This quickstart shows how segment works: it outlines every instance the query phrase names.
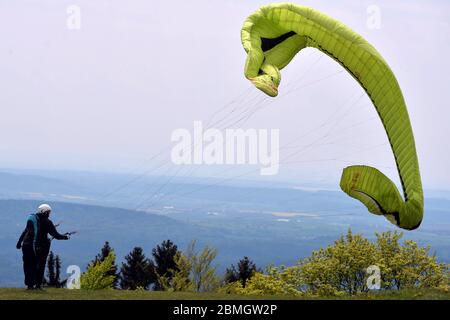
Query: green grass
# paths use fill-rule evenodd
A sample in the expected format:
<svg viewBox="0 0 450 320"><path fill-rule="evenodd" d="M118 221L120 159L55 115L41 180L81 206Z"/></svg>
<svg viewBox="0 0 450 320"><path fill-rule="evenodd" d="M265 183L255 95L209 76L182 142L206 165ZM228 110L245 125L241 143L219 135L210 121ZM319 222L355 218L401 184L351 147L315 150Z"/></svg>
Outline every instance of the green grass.
<svg viewBox="0 0 450 320"><path fill-rule="evenodd" d="M46 289L43 291L28 291L18 288L4 288L0 290L0 300L155 300L159 299L166 300L234 300L257 299L285 300L288 299L312 299L312 298L285 296L247 296L213 293L168 292L136 291L110 290L100 290L96 291L80 290L54 289ZM402 300L450 300L450 293L443 290L433 289L421 290L420 289L411 290L375 292L354 296L332 297L323 297L313 299L352 299L377 300L387 299Z"/></svg>

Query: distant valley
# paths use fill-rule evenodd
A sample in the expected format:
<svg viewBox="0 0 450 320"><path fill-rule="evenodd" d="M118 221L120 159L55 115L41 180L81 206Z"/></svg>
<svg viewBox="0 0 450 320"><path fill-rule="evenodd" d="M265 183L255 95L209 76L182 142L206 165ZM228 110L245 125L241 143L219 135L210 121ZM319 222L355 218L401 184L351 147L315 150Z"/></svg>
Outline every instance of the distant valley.
<svg viewBox="0 0 450 320"><path fill-rule="evenodd" d="M191 240L197 239L200 246L208 244L218 249L217 265L220 272L245 255L250 257L261 267L271 263L280 264L292 264L312 251L330 243L350 228L373 239L375 232L397 229L382 218L370 214L358 203L337 190L316 190L294 187L287 184L269 186L251 182L221 183L211 179L191 178L177 178L168 183L165 177L150 177L124 187L134 177L119 175L80 173L42 173L0 172L0 228L0 286L16 286L22 283L21 254L14 246L23 228L27 214L33 212L41 201L50 202L54 208L54 223L62 221L59 230L64 231L80 231L69 241L54 241L53 250L61 256L65 266L75 263L83 268L98 252L104 241L108 240L116 250L119 263L134 246L142 246L148 256L155 245L166 239L171 239L183 250ZM424 245L430 245L442 261L450 262L450 202L444 194L426 199L425 219L419 230L405 233L405 238L413 239Z"/></svg>

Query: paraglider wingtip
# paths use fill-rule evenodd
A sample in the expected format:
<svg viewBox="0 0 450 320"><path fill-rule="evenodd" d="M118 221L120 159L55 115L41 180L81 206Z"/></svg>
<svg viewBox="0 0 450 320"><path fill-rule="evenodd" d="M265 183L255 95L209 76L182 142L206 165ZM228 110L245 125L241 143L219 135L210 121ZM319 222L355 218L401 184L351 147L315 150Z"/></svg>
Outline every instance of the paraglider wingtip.
<svg viewBox="0 0 450 320"><path fill-rule="evenodd" d="M257 88L262 91L266 94L271 97L276 97L278 94L278 88L273 84L266 81L261 77L256 77L254 78L248 78L255 86Z"/></svg>

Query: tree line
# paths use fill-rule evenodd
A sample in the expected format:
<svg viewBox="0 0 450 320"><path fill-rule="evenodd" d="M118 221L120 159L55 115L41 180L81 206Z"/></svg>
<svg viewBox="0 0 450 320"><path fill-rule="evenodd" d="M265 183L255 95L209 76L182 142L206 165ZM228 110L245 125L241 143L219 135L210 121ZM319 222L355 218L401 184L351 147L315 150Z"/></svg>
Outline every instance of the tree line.
<svg viewBox="0 0 450 320"><path fill-rule="evenodd" d="M177 245L170 240L166 240L152 249L151 258L147 258L142 248L138 247L133 248L131 252L125 256L120 268L116 264L116 255L107 241L98 255L91 262L81 277L81 287L85 289L99 289L110 288L127 290L182 291L208 292L213 291L224 285L240 280L244 286L247 280L258 270L255 264L248 257L244 257L235 265L231 265L226 271L225 276L221 279L218 275L214 261L218 253L216 249L208 246L197 250L196 241L192 241L184 252L178 249Z"/></svg>
<svg viewBox="0 0 450 320"><path fill-rule="evenodd" d="M218 274L214 261L219 251L209 246L198 249L195 241L191 242L183 252L170 240L166 240L151 250L151 257L147 257L141 247L135 247L125 257L120 266L116 265L116 255L107 241L100 252L89 264L86 270L81 276L81 289L107 289L204 292L217 292L248 295L300 295L319 296L348 294L352 295L369 291L368 278L371 274L367 272L369 266L375 266L380 270L379 279L379 290L401 290L407 288L449 288L449 264L438 262L435 254L430 254L430 248L420 246L412 240L402 241L403 233L387 232L376 234L376 241L371 241L359 234L354 234L350 230L328 247L312 252L311 256L300 259L295 266L267 266L264 270L260 268L248 257L244 257L227 268L224 275ZM59 277L60 259L52 253L49 257L48 284L61 284ZM50 272L58 263L59 267Z"/></svg>

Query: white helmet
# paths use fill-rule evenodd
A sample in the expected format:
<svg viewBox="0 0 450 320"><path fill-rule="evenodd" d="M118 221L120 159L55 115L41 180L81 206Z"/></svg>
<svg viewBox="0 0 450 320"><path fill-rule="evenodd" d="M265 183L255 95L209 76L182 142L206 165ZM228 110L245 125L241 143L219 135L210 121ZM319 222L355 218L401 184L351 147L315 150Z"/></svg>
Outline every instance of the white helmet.
<svg viewBox="0 0 450 320"><path fill-rule="evenodd" d="M42 204L38 207L37 212L38 213L45 213L49 212L50 213L52 209L51 209L50 205L46 204Z"/></svg>

